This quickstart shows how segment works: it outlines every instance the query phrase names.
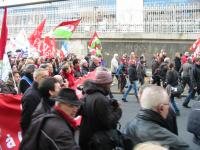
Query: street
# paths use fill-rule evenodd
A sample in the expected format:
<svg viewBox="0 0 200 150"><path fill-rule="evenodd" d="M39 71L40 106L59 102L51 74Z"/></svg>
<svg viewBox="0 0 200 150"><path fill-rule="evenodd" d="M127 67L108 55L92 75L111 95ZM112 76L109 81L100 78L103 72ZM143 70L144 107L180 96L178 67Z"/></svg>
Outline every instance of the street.
<svg viewBox="0 0 200 150"><path fill-rule="evenodd" d="M178 126L179 136L186 142L190 145L192 150L199 150L200 148L200 147L193 143L192 140L193 136L191 133L187 132L186 126L187 126L188 115L189 115L191 109L189 109L182 107L182 103L184 99L184 97L180 99L177 99L176 97L176 101L180 109L180 111L181 115L177 117L177 122ZM139 104L138 104L134 95L129 95L127 99L129 101L125 103L121 101L122 95L120 94L114 94L115 99L117 99L120 101L122 109L123 109L123 113L122 117L120 121L121 125L121 129L122 131L128 121L132 120L136 115L139 109ZM195 105L195 103L200 103L192 99L192 101L188 104L191 106Z"/></svg>

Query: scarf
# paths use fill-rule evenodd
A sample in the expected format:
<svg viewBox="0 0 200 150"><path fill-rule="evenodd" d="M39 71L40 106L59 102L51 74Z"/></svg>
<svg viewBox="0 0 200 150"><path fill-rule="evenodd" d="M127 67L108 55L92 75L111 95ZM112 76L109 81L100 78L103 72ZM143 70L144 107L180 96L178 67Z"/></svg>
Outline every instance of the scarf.
<svg viewBox="0 0 200 150"><path fill-rule="evenodd" d="M54 109L60 114L62 118L64 118L65 121L70 124L70 126L74 129L78 128L77 127L77 125L74 119L73 117L72 119L72 117L68 115L62 110L57 106L54 106Z"/></svg>
<svg viewBox="0 0 200 150"><path fill-rule="evenodd" d="M162 127L168 129L170 132L170 128L167 122L161 115L154 111L147 109L144 109L140 110L136 117L147 121L150 121L161 126Z"/></svg>

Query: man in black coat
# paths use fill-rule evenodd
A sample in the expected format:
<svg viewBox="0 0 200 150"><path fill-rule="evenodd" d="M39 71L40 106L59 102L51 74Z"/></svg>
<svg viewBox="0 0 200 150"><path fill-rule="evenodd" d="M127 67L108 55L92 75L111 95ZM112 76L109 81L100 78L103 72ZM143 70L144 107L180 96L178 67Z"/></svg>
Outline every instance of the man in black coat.
<svg viewBox="0 0 200 150"><path fill-rule="evenodd" d="M85 94L83 98L84 103L81 108L80 111L81 116L82 114L82 119L80 127L80 132L79 143L82 150L90 150L90 148L89 143L93 135L99 131L107 131L111 129L115 129L120 118L122 114L121 108L119 108L119 106L117 102L114 103L108 98L107 97L110 91L110 87L112 82L112 74L106 70L105 69L105 68L100 67L96 69L96 73L95 80L88 81L84 83L83 91Z"/></svg>
<svg viewBox="0 0 200 150"><path fill-rule="evenodd" d="M22 100L22 111L20 124L21 126L23 136L24 135L29 126L31 121L32 115L35 109L40 102L41 97L38 90L38 84L41 80L49 75L48 70L42 68L38 68L40 69L35 70L33 75L34 77L34 81L32 85L26 91L23 96L21 102Z"/></svg>
<svg viewBox="0 0 200 150"><path fill-rule="evenodd" d="M197 94L200 95L200 57L196 57L198 58L195 58L195 63L192 68L191 75L192 90L188 93L190 94L188 95L183 103L183 106L187 108L189 108L191 107L187 105L189 104L191 98L192 98L194 92L195 92L199 93Z"/></svg>
<svg viewBox="0 0 200 150"><path fill-rule="evenodd" d="M80 150L80 148L76 143L74 137L74 132L77 126L74 117L81 103L76 95L75 90L67 88L62 88L57 96L52 99L57 102L56 103L54 107L52 109L50 113L42 114L33 119L27 133L23 139L20 146L20 150L74 150Z"/></svg>

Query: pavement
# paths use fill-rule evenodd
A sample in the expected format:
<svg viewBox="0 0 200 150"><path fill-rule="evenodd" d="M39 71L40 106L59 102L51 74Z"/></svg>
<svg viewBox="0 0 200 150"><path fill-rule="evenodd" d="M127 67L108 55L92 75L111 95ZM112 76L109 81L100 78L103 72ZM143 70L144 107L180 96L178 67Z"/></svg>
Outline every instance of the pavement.
<svg viewBox="0 0 200 150"><path fill-rule="evenodd" d="M190 145L191 149L192 150L200 150L200 146L195 145L192 140L193 139L193 135L187 131L187 124L188 116L190 113L191 109L186 108L182 107L182 104L184 99L183 97L179 99L175 99L179 108L180 108L180 116L177 117L177 121L179 134L179 137L184 140L184 141ZM120 121L121 127L121 129L119 130L123 131L125 127L126 124L135 117L137 113L140 108L138 103L134 95L129 95L127 98L128 102L121 102L122 94L114 94L115 99L119 100L120 103L123 111L122 117ZM190 106L194 106L196 103L200 103L200 102L193 100L189 103Z"/></svg>

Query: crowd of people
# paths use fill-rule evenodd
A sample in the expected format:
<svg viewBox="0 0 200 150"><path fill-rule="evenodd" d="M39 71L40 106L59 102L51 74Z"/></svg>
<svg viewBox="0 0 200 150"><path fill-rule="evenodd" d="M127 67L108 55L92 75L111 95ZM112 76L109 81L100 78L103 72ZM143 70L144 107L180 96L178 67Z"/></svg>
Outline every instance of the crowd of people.
<svg viewBox="0 0 200 150"><path fill-rule="evenodd" d="M9 79L5 82L1 81L1 93L22 94L22 111L20 124L22 131L23 139L20 146L20 150L45 150L47 149L52 150L56 149L69 150L110 150L121 147L126 150L191 150L190 146L179 137L176 120L176 116L180 116L180 110L174 99L182 94L182 89L179 93L179 85L183 90L187 83L189 87L188 94L183 103L183 107L190 108L189 103L196 93L200 94L200 57L192 58L187 52L181 57L177 52L174 60L170 59L167 55L165 51L161 50L161 52L154 55L152 62L152 79L150 84L145 84L145 78L147 74L146 60L144 55L138 56L133 51L130 55L124 54L121 57L115 53L111 61L111 71L104 67L104 62L101 56L88 55L83 58L79 58L71 54L62 60L57 58L47 59L40 57L36 59L28 58L9 57L12 71L9 75ZM122 95L122 102L128 102L127 97L133 87L135 97L141 108L134 119L127 123L123 133L117 129L119 121L122 116L122 111L120 102L113 97L111 88L114 77L118 83L118 88ZM95 75L94 79L87 79L80 90L82 90L82 97L79 99L76 94L76 91L72 88L75 84L75 80L95 70ZM194 136L197 145L200 140L200 135L197 131ZM75 120L75 116L83 116L79 125Z"/></svg>

